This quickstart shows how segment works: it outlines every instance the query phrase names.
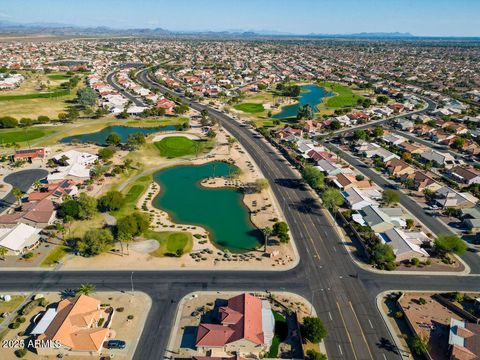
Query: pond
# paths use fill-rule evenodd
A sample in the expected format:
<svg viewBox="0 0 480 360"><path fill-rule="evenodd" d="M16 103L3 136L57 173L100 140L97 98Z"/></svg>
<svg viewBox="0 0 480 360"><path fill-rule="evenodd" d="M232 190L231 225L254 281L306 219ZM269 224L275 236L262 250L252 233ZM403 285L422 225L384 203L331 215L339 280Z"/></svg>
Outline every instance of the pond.
<svg viewBox="0 0 480 360"><path fill-rule="evenodd" d="M234 188L204 188L200 183L203 179L214 176L228 176L236 167L222 162L211 162L203 165L195 165L177 166L162 170L154 174L154 179L160 186L160 194L152 201L155 207L168 212L174 223L197 225L207 229L213 242L220 248L225 248L232 252L239 253L248 251L258 247L261 243L263 237L260 230L256 228L250 220L248 210L242 200L243 194Z"/></svg>
<svg viewBox="0 0 480 360"><path fill-rule="evenodd" d="M299 109L302 106L309 104L315 112L318 112L317 105L321 104L324 98L329 97L334 95L334 93L328 92L322 87L313 84L301 86L302 91L299 96L296 104L289 105L282 107L281 112L272 116L272 118L281 119L287 118L296 117Z"/></svg>
<svg viewBox="0 0 480 360"><path fill-rule="evenodd" d="M120 137L122 143L125 143L129 135L135 133L142 133L147 135L158 132L167 131L172 131L176 130L176 126L172 125L160 127L132 127L120 125L106 127L99 131L91 133L88 133L70 136L61 139L60 142L64 143L77 142L91 142L100 145L106 145L105 141L108 136L112 133L117 133Z"/></svg>

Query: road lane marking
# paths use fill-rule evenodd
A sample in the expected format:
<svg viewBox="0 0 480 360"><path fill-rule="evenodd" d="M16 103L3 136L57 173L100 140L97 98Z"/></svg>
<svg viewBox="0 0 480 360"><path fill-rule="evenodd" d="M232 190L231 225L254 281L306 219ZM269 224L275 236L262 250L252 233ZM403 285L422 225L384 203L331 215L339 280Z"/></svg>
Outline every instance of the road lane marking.
<svg viewBox="0 0 480 360"><path fill-rule="evenodd" d="M382 355L384 359L384 360L388 360L387 359L384 353L382 353Z"/></svg>
<svg viewBox="0 0 480 360"><path fill-rule="evenodd" d="M373 356L366 338L358 318L351 302L350 300L349 302L350 308L351 308L354 315L357 323L359 327L362 337L367 347L367 349L372 360L373 360Z"/></svg>
<svg viewBox="0 0 480 360"><path fill-rule="evenodd" d="M338 345L339 351L342 356L343 356L342 348L341 347L339 343Z"/></svg>
<svg viewBox="0 0 480 360"><path fill-rule="evenodd" d="M373 329L373 326L369 318L368 320L369 324L372 329Z"/></svg>
<svg viewBox="0 0 480 360"><path fill-rule="evenodd" d="M336 253L337 251L335 247L334 246L333 249Z"/></svg>
<svg viewBox="0 0 480 360"><path fill-rule="evenodd" d="M353 344L351 338L350 333L348 332L346 324L338 302L336 302L337 307L340 314L341 319L346 333L355 358L355 360L358 360ZM340 344L339 347L340 349ZM343 353L342 354L343 356Z"/></svg>
<svg viewBox="0 0 480 360"><path fill-rule="evenodd" d="M331 316L331 312L328 312L329 317L331 321L333 321L332 314Z"/></svg>

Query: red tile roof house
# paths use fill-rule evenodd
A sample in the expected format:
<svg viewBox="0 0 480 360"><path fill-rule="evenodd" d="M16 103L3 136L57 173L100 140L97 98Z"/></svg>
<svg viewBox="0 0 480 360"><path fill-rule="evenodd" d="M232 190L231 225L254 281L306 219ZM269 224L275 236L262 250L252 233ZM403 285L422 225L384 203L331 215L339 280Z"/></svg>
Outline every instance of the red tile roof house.
<svg viewBox="0 0 480 360"><path fill-rule="evenodd" d="M164 98L160 100L159 100L156 105L157 108L164 108L167 114L172 114L175 107L175 103L172 101L165 98Z"/></svg>
<svg viewBox="0 0 480 360"><path fill-rule="evenodd" d="M61 200L64 195L68 195L73 196L79 193L75 181L68 179L62 181L48 184L37 191L34 191L28 194L29 201L39 201L48 198L51 200Z"/></svg>
<svg viewBox="0 0 480 360"><path fill-rule="evenodd" d="M0 226L8 227L12 227L19 223L23 223L31 226L43 228L53 223L56 212L55 205L50 199L44 199L37 202L29 202L22 204L21 210L6 214L0 216Z"/></svg>
<svg viewBox="0 0 480 360"><path fill-rule="evenodd" d="M269 350L273 338L274 324L275 323L269 302L261 299L249 294L244 293L229 299L227 306L220 307L219 312L220 324L200 323L197 334L196 343L197 350L204 352L212 352L218 355L226 353L253 354L259 354Z"/></svg>
<svg viewBox="0 0 480 360"><path fill-rule="evenodd" d="M26 160L30 162L35 159L45 159L46 155L47 152L45 148L39 148L35 149L21 149L15 150L13 155L11 157L11 161L15 161L21 159L22 159Z"/></svg>

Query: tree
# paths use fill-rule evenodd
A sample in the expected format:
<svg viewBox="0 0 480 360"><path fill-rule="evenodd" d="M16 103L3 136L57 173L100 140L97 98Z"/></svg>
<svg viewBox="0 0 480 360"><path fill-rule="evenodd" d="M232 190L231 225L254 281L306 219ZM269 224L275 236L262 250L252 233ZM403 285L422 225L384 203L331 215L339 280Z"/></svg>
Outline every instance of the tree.
<svg viewBox="0 0 480 360"><path fill-rule="evenodd" d="M402 154L402 159L406 162L407 162L411 161L412 157L412 154L410 152L404 151Z"/></svg>
<svg viewBox="0 0 480 360"><path fill-rule="evenodd" d="M85 255L92 256L98 255L109 250L113 243L113 235L109 229L94 229L87 230L87 231L81 239L76 242L75 246L76 250Z"/></svg>
<svg viewBox="0 0 480 360"><path fill-rule="evenodd" d="M117 235L129 237L134 237L142 234L146 230L147 230L150 224L150 220L148 215L139 212L135 212L131 214L119 219L117 222Z"/></svg>
<svg viewBox="0 0 480 360"><path fill-rule="evenodd" d="M184 114L189 111L189 106L185 104L181 103L183 104L177 105L174 109L174 113L177 114Z"/></svg>
<svg viewBox="0 0 480 360"><path fill-rule="evenodd" d="M13 187L11 191L13 196L15 197L18 202L19 207L21 204L21 199L22 199L24 194L22 190L17 187Z"/></svg>
<svg viewBox="0 0 480 360"><path fill-rule="evenodd" d="M77 93L77 102L82 106L85 108L93 107L96 103L97 99L97 96L95 92L89 87L85 87L83 88L78 90Z"/></svg>
<svg viewBox="0 0 480 360"><path fill-rule="evenodd" d="M406 218L406 228L409 229L413 228L413 227L415 223L413 219L408 218L407 220Z"/></svg>
<svg viewBox="0 0 480 360"><path fill-rule="evenodd" d="M255 188L256 192L260 193L262 191L268 189L269 184L267 179L256 179L255 182Z"/></svg>
<svg viewBox="0 0 480 360"><path fill-rule="evenodd" d="M90 283L84 283L80 285L80 286L76 291L76 295L90 295L93 291L94 293L96 286Z"/></svg>
<svg viewBox="0 0 480 360"><path fill-rule="evenodd" d="M430 349L430 346L427 338L423 336L417 335L415 335L413 339L411 344L413 352L418 355L422 355L427 354Z"/></svg>
<svg viewBox="0 0 480 360"><path fill-rule="evenodd" d="M372 256L372 260L380 269L384 269L393 270L395 267L395 261L396 257L394 253L393 249L389 244L377 243L373 249Z"/></svg>
<svg viewBox="0 0 480 360"><path fill-rule="evenodd" d="M452 145L452 147L458 150L462 150L465 144L465 139L461 137L456 137Z"/></svg>
<svg viewBox="0 0 480 360"><path fill-rule="evenodd" d="M77 200L78 203L80 208L79 213L79 219L88 219L92 218L95 213L97 212L97 200L93 197L89 196L85 193L80 193Z"/></svg>
<svg viewBox="0 0 480 360"><path fill-rule="evenodd" d="M300 107L298 110L297 115L297 120L304 119L310 120L314 118L314 112L312 108L309 104L305 104L305 105Z"/></svg>
<svg viewBox="0 0 480 360"><path fill-rule="evenodd" d="M204 108L206 109L202 109L200 113L202 118L205 119L207 119L209 114L208 109Z"/></svg>
<svg viewBox="0 0 480 360"><path fill-rule="evenodd" d="M127 148L131 151L138 149L138 148L146 143L145 135L142 133L132 133L134 134L129 134L126 143Z"/></svg>
<svg viewBox="0 0 480 360"><path fill-rule="evenodd" d="M308 360L327 360L327 356L326 355L312 349L308 350L307 350L306 354Z"/></svg>
<svg viewBox="0 0 480 360"><path fill-rule="evenodd" d="M267 248L269 236L273 233L273 231L270 227L266 227L262 229L262 232L264 236L264 252L267 252Z"/></svg>
<svg viewBox="0 0 480 360"><path fill-rule="evenodd" d="M365 140L367 136L366 132L364 130L360 129L356 129L353 134L353 138L355 141L360 140Z"/></svg>
<svg viewBox="0 0 480 360"><path fill-rule="evenodd" d="M98 151L98 155L103 161L108 160L112 158L115 152L114 149L113 149L109 147L105 147L107 148L102 148Z"/></svg>
<svg viewBox="0 0 480 360"><path fill-rule="evenodd" d="M334 188L329 187L329 188L324 191L321 197L324 206L334 212L336 211L336 209L344 203L344 199L339 190Z"/></svg>
<svg viewBox="0 0 480 360"><path fill-rule="evenodd" d="M8 249L4 247L1 247L0 245L0 256L3 258L1 259L5 261L6 259L5 255L8 253Z"/></svg>
<svg viewBox="0 0 480 360"><path fill-rule="evenodd" d="M3 116L5 117L0 117L0 128L14 128L18 126L18 121L14 118L10 116Z"/></svg>
<svg viewBox="0 0 480 360"><path fill-rule="evenodd" d="M70 108L67 112L67 119L71 121L72 121L78 118L79 116L80 115L78 110L74 108Z"/></svg>
<svg viewBox="0 0 480 360"><path fill-rule="evenodd" d="M318 343L324 339L327 335L327 331L323 323L320 318L316 317L305 317L303 321L302 332L305 338L313 343Z"/></svg>
<svg viewBox="0 0 480 360"><path fill-rule="evenodd" d="M462 255L467 249L467 244L460 238L456 235L452 234L450 235L442 235L438 236L434 242L435 246L440 253L444 254L449 253L453 253L458 255Z"/></svg>
<svg viewBox="0 0 480 360"><path fill-rule="evenodd" d="M384 133L384 129L382 127L378 126L374 128L373 133L373 134L375 137L379 137L383 135Z"/></svg>
<svg viewBox="0 0 480 360"><path fill-rule="evenodd" d="M124 200L124 197L121 192L112 190L108 192L104 195L98 200L98 207L100 211L104 212L111 211L115 211L119 209L120 209L123 204Z"/></svg>
<svg viewBox="0 0 480 360"><path fill-rule="evenodd" d="M116 146L120 144L121 140L121 139L120 135L114 132L112 132L107 136L106 140L105 140L108 145L111 145Z"/></svg>
<svg viewBox="0 0 480 360"><path fill-rule="evenodd" d="M388 97L385 95L379 95L376 97L376 101L381 104L387 104L388 102Z"/></svg>
<svg viewBox="0 0 480 360"><path fill-rule="evenodd" d="M57 213L57 217L65 219L67 216L74 219L78 219L79 217L80 208L79 207L79 203L75 200L67 200L69 201L64 201L60 204Z"/></svg>
<svg viewBox="0 0 480 360"><path fill-rule="evenodd" d="M324 184L324 174L317 168L313 166L309 165L308 165L303 168L302 173L302 177L306 183L316 190L323 188Z"/></svg>
<svg viewBox="0 0 480 360"><path fill-rule="evenodd" d="M282 243L288 243L290 239L289 234L289 230L288 225L286 222L280 221L282 222L276 222L273 226L273 228L272 235L277 236Z"/></svg>
<svg viewBox="0 0 480 360"><path fill-rule="evenodd" d="M231 151L231 149L233 146L237 141L234 137L228 137L227 141L228 143L229 155Z"/></svg>
<svg viewBox="0 0 480 360"><path fill-rule="evenodd" d="M342 127L341 123L337 120L336 119L332 121L330 125L330 129L334 131L334 130L338 130Z"/></svg>
<svg viewBox="0 0 480 360"><path fill-rule="evenodd" d="M390 189L386 189L383 193L382 195L382 199L384 203L388 205L393 204L400 202L400 196L398 192L394 190Z"/></svg>

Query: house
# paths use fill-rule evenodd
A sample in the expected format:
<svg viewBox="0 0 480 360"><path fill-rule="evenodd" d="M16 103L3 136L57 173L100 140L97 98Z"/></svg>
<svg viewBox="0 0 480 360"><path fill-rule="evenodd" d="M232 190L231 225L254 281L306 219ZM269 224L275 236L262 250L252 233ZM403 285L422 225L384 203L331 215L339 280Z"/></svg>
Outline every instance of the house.
<svg viewBox="0 0 480 360"><path fill-rule="evenodd" d="M65 195L74 196L78 194L78 188L73 180L68 179L55 183L51 183L44 186L39 189L28 194L28 199L30 202L35 201L39 201L48 198L52 200L56 200L60 199Z"/></svg>
<svg viewBox="0 0 480 360"><path fill-rule="evenodd" d="M20 255L31 250L37 246L40 238L39 234L41 229L27 225L22 223L18 223L12 228L0 228L0 247L6 248L10 254L15 255Z"/></svg>
<svg viewBox="0 0 480 360"><path fill-rule="evenodd" d="M455 166L449 170L450 175L457 181L459 182L467 185L476 184L480 183L480 171L479 171L472 167L467 168L458 166Z"/></svg>
<svg viewBox="0 0 480 360"><path fill-rule="evenodd" d="M60 165L46 177L48 181L62 180L70 177L82 179L86 179L90 178L90 166L94 164L98 160L98 156L88 153L75 150L70 150L56 155L52 158L55 163Z"/></svg>
<svg viewBox="0 0 480 360"><path fill-rule="evenodd" d="M408 232L395 227L381 233L377 234L382 242L391 246L396 257L396 261L402 261L409 260L414 257L421 259L429 258L428 252L421 246L431 244L431 241L425 233L421 232Z"/></svg>
<svg viewBox="0 0 480 360"><path fill-rule="evenodd" d="M385 165L386 165L386 169L389 174L398 177L411 174L415 172L415 169L411 166L402 160L395 158L394 159L387 161Z"/></svg>
<svg viewBox="0 0 480 360"><path fill-rule="evenodd" d="M425 147L421 145L414 143L405 142L398 145L399 149L400 149L403 151L408 152L412 154L419 154L425 151Z"/></svg>
<svg viewBox="0 0 480 360"><path fill-rule="evenodd" d="M480 210L475 207L473 208L468 208L460 209L460 219L462 220L462 224L468 229L473 232L477 232L480 231Z"/></svg>
<svg viewBox="0 0 480 360"><path fill-rule="evenodd" d="M6 214L0 216L0 225L12 227L19 223L23 223L34 227L38 227L42 228L52 224L55 219L56 212L54 203L47 198L37 202L28 202L21 205L21 209L12 213Z"/></svg>
<svg viewBox="0 0 480 360"><path fill-rule="evenodd" d="M465 192L459 192L450 188L446 186L444 186L435 192L435 201L440 207L444 208L448 207L459 208L470 208L475 206L478 200L476 197L469 193Z"/></svg>
<svg viewBox="0 0 480 360"><path fill-rule="evenodd" d="M471 323L464 320L459 320L451 317L450 324L448 341L451 360L474 360L479 359L480 349L480 324Z"/></svg>
<svg viewBox="0 0 480 360"><path fill-rule="evenodd" d="M335 163L335 162L328 160L318 160L316 168L317 168L328 176L334 176L338 174L342 173L342 168Z"/></svg>
<svg viewBox="0 0 480 360"><path fill-rule="evenodd" d="M413 181L413 188L418 191L422 192L427 189L434 192L440 189L442 185L426 174L420 171L414 171L416 172L406 175L402 175L402 181L406 181L407 178Z"/></svg>
<svg viewBox="0 0 480 360"><path fill-rule="evenodd" d="M258 354L269 349L273 338L275 321L273 315L270 304L267 300L262 300L250 294L244 293L229 299L227 305L219 308L219 319L220 324L200 323L197 333L196 344L197 349L203 352L228 353L236 352L246 354L253 353Z"/></svg>
<svg viewBox="0 0 480 360"><path fill-rule="evenodd" d="M350 208L354 210L359 210L367 206L377 206L379 205L377 200L380 200L382 196L380 192L374 189L367 190L363 189L361 190L355 187L352 187L343 191L342 190L342 195L345 199Z"/></svg>
<svg viewBox="0 0 480 360"><path fill-rule="evenodd" d="M347 189L351 187L355 187L360 189L369 188L372 186L369 180L357 180L356 176L353 174L349 174L342 173L335 175L331 180L338 188L343 190Z"/></svg>
<svg viewBox="0 0 480 360"><path fill-rule="evenodd" d="M383 141L389 144L394 145L398 145L404 142L406 142L406 138L403 137L399 135L389 133L385 133L381 138Z"/></svg>
<svg viewBox="0 0 480 360"><path fill-rule="evenodd" d="M42 341L54 341L61 344L60 350L48 347L36 349L42 355L48 355L53 351L57 353L62 350L66 351L81 352L94 352L99 353L110 332L109 328L114 314L113 308L105 309L101 307L100 301L92 297L85 295L81 295L74 298L68 298L61 301L57 304L55 308L50 308L45 312L40 320L32 331L32 335L35 335L37 340ZM104 319L103 324L98 326L100 319Z"/></svg>
<svg viewBox="0 0 480 360"><path fill-rule="evenodd" d="M275 136L276 137L282 140L292 135L300 137L304 136L303 135L303 130L301 129L296 129L288 126L286 127L285 127L274 132Z"/></svg>
<svg viewBox="0 0 480 360"><path fill-rule="evenodd" d="M383 163L384 162L388 161L394 158L400 158L395 154L377 144L373 143L370 143L367 145L360 146L358 151L368 158L378 157L382 159Z"/></svg>
<svg viewBox="0 0 480 360"><path fill-rule="evenodd" d="M353 220L363 226L368 226L375 232L383 232L390 229L394 227L402 227L402 228L406 226L406 222L404 218L404 214L402 208L380 208L377 206L367 206L361 209L360 209L358 213L352 215Z"/></svg>
<svg viewBox="0 0 480 360"><path fill-rule="evenodd" d="M440 167L450 168L458 164L458 162L454 157L454 156L447 152L441 152L434 150L429 150L420 154L421 158L426 162L430 161L431 162L437 166Z"/></svg>
<svg viewBox="0 0 480 360"><path fill-rule="evenodd" d="M47 152L46 148L37 148L35 149L16 149L11 157L11 161L16 161L22 159L31 162L36 159L45 159Z"/></svg>

